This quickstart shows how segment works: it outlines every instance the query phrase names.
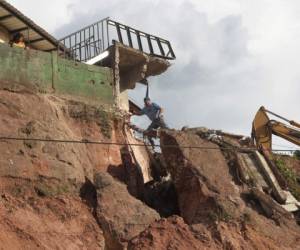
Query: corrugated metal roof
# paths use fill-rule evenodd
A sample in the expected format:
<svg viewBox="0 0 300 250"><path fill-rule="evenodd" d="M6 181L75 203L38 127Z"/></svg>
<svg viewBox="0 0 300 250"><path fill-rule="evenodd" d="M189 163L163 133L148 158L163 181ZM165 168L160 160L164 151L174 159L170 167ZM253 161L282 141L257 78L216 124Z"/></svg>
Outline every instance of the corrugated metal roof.
<svg viewBox="0 0 300 250"><path fill-rule="evenodd" d="M14 33L19 32L23 34L28 44L32 47L39 50L48 51L56 50L59 43L55 38L27 17L14 7L4 0L0 0L0 26L4 27L10 34ZM64 47L61 44L60 47Z"/></svg>

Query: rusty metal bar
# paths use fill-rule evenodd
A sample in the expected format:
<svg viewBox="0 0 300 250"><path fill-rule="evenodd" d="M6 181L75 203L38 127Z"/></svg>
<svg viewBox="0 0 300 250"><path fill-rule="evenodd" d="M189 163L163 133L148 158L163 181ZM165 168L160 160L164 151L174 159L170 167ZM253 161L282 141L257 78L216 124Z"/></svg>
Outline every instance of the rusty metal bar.
<svg viewBox="0 0 300 250"><path fill-rule="evenodd" d="M130 28L128 27L126 27L126 30L128 38L129 45L132 49L133 47L133 45L131 35Z"/></svg>
<svg viewBox="0 0 300 250"><path fill-rule="evenodd" d="M148 43L150 54L154 54L154 52L152 44L151 38L149 34L146 35L146 36Z"/></svg>
<svg viewBox="0 0 300 250"><path fill-rule="evenodd" d="M143 51L142 43L141 40L140 33L137 29L136 31L137 39L140 52L141 51Z"/></svg>
<svg viewBox="0 0 300 250"><path fill-rule="evenodd" d="M118 23L116 23L116 27L119 41L121 43L123 43L123 40L121 31L120 27Z"/></svg>
<svg viewBox="0 0 300 250"><path fill-rule="evenodd" d="M155 39L156 39L158 46L162 56L165 56L165 53L160 40L157 36Z"/></svg>
<svg viewBox="0 0 300 250"><path fill-rule="evenodd" d="M175 58L175 54L169 41L167 43L168 48L172 58Z"/></svg>

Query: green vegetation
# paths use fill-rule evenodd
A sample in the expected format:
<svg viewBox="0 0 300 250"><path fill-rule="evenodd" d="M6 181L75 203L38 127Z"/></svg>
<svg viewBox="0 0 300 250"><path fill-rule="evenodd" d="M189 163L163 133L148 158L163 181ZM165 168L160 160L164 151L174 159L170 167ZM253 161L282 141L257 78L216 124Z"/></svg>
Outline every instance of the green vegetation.
<svg viewBox="0 0 300 250"><path fill-rule="evenodd" d="M280 172L286 180L289 188L292 194L294 195L297 200L300 200L300 183L298 182L299 176L297 176L296 172L290 167L288 167L285 161L281 157L277 156L274 159L274 161L276 165Z"/></svg>

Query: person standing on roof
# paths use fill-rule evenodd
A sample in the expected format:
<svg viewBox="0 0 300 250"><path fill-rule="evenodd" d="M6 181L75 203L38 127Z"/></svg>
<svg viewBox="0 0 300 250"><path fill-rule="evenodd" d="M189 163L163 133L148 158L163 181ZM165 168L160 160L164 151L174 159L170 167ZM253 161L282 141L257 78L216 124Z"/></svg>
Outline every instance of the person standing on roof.
<svg viewBox="0 0 300 250"><path fill-rule="evenodd" d="M140 111L138 112L134 112L134 115L142 116L143 115L147 115L148 117L152 122L149 126L146 131L148 132L154 129L162 128L164 129L168 129L168 127L164 120L163 114L163 110L160 106L153 102L151 102L151 100L149 97L145 97L147 98L144 98L144 104L145 104L144 108Z"/></svg>

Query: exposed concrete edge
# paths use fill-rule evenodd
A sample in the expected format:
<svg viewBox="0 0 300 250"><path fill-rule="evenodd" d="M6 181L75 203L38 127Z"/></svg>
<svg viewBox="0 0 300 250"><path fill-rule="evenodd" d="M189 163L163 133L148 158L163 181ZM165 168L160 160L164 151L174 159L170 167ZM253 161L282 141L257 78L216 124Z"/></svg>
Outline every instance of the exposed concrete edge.
<svg viewBox="0 0 300 250"><path fill-rule="evenodd" d="M291 192L287 191L284 191L287 196L287 199L285 204L283 205L281 205L284 209L290 212L295 212L299 210L300 208L300 202L293 196Z"/></svg>
<svg viewBox="0 0 300 250"><path fill-rule="evenodd" d="M245 163L245 159L239 154L241 153L236 153L237 166L239 171L240 176L243 182L248 184L249 183L251 179L248 173L247 168L247 164Z"/></svg>
<svg viewBox="0 0 300 250"><path fill-rule="evenodd" d="M151 158L149 157L149 153L145 144L145 147L139 146L137 146L129 145L134 160L140 172L143 179L144 180L142 180L144 184L149 182L153 180L151 173ZM129 144L133 144L138 142L137 141L134 137L130 129L129 129L125 127L125 134L126 140ZM143 142L139 142L140 144Z"/></svg>
<svg viewBox="0 0 300 250"><path fill-rule="evenodd" d="M276 198L277 201L282 204L287 200L287 197L283 190L281 188L276 178L263 155L256 150L254 153L255 158L257 161L260 168L267 180L272 189L273 193Z"/></svg>
<svg viewBox="0 0 300 250"><path fill-rule="evenodd" d="M262 191L257 188L254 188L251 190L253 195L258 199L263 209L267 216L274 219L279 219L281 218L286 219L284 218L292 219L293 217L293 215L286 210L279 204L275 201L268 195L266 194Z"/></svg>

